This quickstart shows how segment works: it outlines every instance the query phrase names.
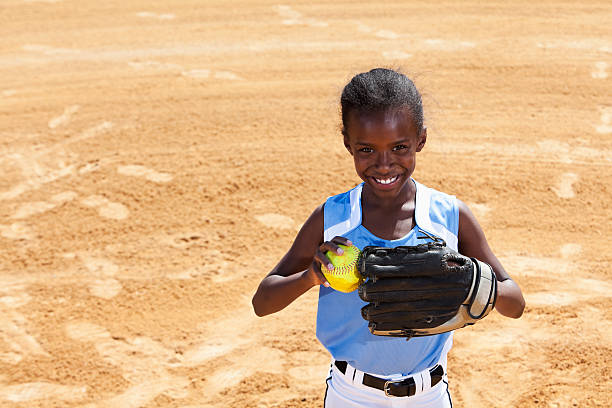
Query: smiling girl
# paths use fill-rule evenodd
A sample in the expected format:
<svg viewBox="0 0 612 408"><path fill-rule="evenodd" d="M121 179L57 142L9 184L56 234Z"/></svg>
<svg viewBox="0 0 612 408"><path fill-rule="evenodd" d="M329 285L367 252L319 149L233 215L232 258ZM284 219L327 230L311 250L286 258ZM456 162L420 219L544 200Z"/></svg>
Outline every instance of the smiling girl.
<svg viewBox="0 0 612 408"><path fill-rule="evenodd" d="M313 212L301 229L288 252L261 282L252 300L256 315L263 316L280 311L312 287L320 286L317 320L317 338L333 357L325 395L325 407L452 407L446 372L446 356L452 345L452 332L409 339L372 335L360 311L366 303L360 299L356 291L345 293L331 289L320 270L322 263L329 269L334 268L325 254L328 250L342 255L342 249L337 245L354 245L361 249L367 246L393 247L403 245L416 245L427 241L419 231L444 239L450 248L468 257L476 258L491 265L499 282L495 309L502 315L518 319L522 314L525 304L520 288L510 277L490 248L481 227L467 206L457 198L424 186L412 178L416 163L416 154L422 150L427 140L427 130L424 125L421 97L411 80L404 75L392 70L379 68L354 76L344 89L341 98L344 145L353 158L356 172L363 182L349 191L329 198ZM404 395L387 395L383 384L390 380L404 380L412 385Z"/></svg>

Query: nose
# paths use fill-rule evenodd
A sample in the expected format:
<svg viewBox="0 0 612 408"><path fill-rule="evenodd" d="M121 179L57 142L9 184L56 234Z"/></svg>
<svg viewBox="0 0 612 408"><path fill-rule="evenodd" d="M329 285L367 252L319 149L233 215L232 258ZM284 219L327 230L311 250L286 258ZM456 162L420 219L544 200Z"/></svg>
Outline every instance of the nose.
<svg viewBox="0 0 612 408"><path fill-rule="evenodd" d="M392 157L391 152L383 151L378 153L376 163L376 167L381 170L387 170L391 168L392 162Z"/></svg>

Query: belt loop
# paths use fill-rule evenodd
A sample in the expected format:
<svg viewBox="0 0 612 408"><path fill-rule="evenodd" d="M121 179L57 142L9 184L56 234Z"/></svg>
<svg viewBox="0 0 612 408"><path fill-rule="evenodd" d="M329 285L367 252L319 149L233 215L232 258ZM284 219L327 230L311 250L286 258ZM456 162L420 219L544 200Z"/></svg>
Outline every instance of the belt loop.
<svg viewBox="0 0 612 408"><path fill-rule="evenodd" d="M414 374L412 378L414 379L415 383L415 394L417 394L423 391L423 379L422 372L421 372Z"/></svg>
<svg viewBox="0 0 612 408"><path fill-rule="evenodd" d="M358 384L359 386L364 387L363 382L364 372L360 370L355 370L353 378L353 382L354 384Z"/></svg>
<svg viewBox="0 0 612 408"><path fill-rule="evenodd" d="M345 375L349 382L354 383L354 379L356 371L357 370L353 367L347 364L347 367Z"/></svg>
<svg viewBox="0 0 612 408"><path fill-rule="evenodd" d="M431 387L431 372L428 370L422 374L423 386L423 391L429 390Z"/></svg>

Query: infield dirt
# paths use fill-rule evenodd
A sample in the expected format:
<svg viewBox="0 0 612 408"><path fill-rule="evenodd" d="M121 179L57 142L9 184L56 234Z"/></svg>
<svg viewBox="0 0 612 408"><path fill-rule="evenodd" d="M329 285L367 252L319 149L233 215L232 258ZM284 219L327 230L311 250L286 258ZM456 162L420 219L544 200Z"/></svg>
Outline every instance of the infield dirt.
<svg viewBox="0 0 612 408"><path fill-rule="evenodd" d="M608 234L612 226L612 7L608 1L422 2L292 2L285 5L266 1L147 1L3 0L0 12L0 372L0 407L321 407L330 358L314 336L317 292L315 288L278 314L257 319L249 303L258 284L289 247L302 222L327 197L347 190L359 182L339 134L338 100L341 89L354 74L379 66L403 69L423 92L429 137L414 174L418 181L461 198L475 212L493 249L525 294L527 308L521 320L511 320L494 313L474 327L458 330L449 358L449 380L455 407L609 407L612 384L612 254Z"/></svg>

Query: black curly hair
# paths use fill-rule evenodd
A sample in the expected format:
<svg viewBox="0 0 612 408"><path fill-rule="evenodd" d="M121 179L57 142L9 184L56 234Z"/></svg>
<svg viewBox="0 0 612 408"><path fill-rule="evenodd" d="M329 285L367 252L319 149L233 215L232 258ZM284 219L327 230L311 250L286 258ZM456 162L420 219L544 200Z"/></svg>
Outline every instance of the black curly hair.
<svg viewBox="0 0 612 408"><path fill-rule="evenodd" d="M408 108L418 129L422 129L424 120L423 115L422 99L412 80L402 73L387 68L376 68L369 71L355 75L344 88L341 97L342 134L347 136L349 113L354 112L361 114L377 113Z"/></svg>

